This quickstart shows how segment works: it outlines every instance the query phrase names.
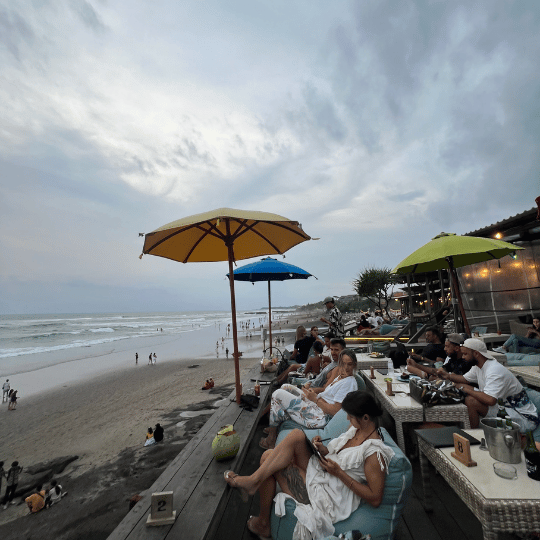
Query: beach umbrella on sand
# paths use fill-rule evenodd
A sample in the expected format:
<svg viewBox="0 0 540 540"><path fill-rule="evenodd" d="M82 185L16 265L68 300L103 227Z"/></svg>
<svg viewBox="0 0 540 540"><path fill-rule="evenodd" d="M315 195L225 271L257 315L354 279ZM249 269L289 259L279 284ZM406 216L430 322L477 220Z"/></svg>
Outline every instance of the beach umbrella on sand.
<svg viewBox="0 0 540 540"><path fill-rule="evenodd" d="M441 233L400 262L391 272L398 274L422 273L445 269L451 272L455 295L458 301L466 332L470 335L470 328L465 313L455 269L464 266L499 258L512 253L522 248L506 242L490 238L462 236L451 233Z"/></svg>
<svg viewBox="0 0 540 540"><path fill-rule="evenodd" d="M296 266L282 262L270 257L268 257L256 262L247 264L234 270L233 274L235 281L245 281L254 283L261 281L268 281L269 326L270 352L272 354L272 332L271 309L271 281L282 281L294 279L307 279L313 275Z"/></svg>
<svg viewBox="0 0 540 540"><path fill-rule="evenodd" d="M264 212L239 210L227 208L222 208L188 217L167 224L145 235L143 254L155 255L184 263L191 262L204 262L229 261L229 276L233 276L233 262L263 255L282 254L299 243L310 240L310 236L303 231L299 223L278 215ZM241 393L234 285L234 279L229 278L231 302L236 390L236 399L239 404Z"/></svg>

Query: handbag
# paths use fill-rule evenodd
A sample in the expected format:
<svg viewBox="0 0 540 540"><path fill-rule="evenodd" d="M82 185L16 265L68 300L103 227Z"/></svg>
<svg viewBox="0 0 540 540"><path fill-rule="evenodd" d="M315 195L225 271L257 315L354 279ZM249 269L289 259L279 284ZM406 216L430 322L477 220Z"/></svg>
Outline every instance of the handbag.
<svg viewBox="0 0 540 540"><path fill-rule="evenodd" d="M241 398L240 407L245 408L248 412L252 412L254 408L256 408L259 406L260 398L257 396L250 394L242 394L240 400Z"/></svg>
<svg viewBox="0 0 540 540"><path fill-rule="evenodd" d="M410 396L420 403L428 407L436 405L445 405L463 403L466 395L451 382L443 380L431 381L423 379L412 378L409 380Z"/></svg>

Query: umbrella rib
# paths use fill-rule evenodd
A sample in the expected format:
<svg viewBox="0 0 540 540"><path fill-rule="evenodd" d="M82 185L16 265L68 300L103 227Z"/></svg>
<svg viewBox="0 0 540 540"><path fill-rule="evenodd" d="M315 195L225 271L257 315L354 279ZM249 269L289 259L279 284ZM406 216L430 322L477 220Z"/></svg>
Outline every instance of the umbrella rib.
<svg viewBox="0 0 540 540"><path fill-rule="evenodd" d="M204 228L201 223L194 226L200 230L204 233L194 244L189 251L185 258L183 262L186 263L193 252L197 248L200 243L207 235L211 235L215 237L223 239L224 237L219 231L212 223L208 223L209 229ZM213 232L215 230L217 234Z"/></svg>
<svg viewBox="0 0 540 540"><path fill-rule="evenodd" d="M164 237L157 242L145 251L146 254L151 254L151 251L163 243L167 241L173 237L191 228L198 228L203 230L207 234L210 232L205 229L201 229L200 224L190 225L179 229ZM149 233L149 235L154 233ZM173 260L175 259L170 259Z"/></svg>
<svg viewBox="0 0 540 540"><path fill-rule="evenodd" d="M249 231L250 231L257 235L271 246L277 253L282 254L283 252L273 243L267 238L258 231L252 228L259 223L268 223L272 225L287 229L290 232L292 232L301 236L298 232L285 226L275 223L256 221L251 225L246 225L246 221L244 221L235 232L233 236L235 239ZM245 225L244 230L240 230L243 224Z"/></svg>

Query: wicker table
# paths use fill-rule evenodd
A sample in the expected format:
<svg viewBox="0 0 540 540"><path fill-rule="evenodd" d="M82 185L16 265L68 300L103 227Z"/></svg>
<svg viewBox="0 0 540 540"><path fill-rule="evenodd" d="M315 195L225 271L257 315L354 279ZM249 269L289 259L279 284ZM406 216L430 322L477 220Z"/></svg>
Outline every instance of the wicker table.
<svg viewBox="0 0 540 540"><path fill-rule="evenodd" d="M408 422L420 423L425 421L438 422L459 422L466 428L470 427L469 419L467 408L464 404L450 405L437 405L433 407L425 407L409 396L409 384L397 381L393 383L394 396L388 396L386 392L387 384L384 380L385 376L381 374L375 369L375 379L370 379L370 370L361 370L360 373L365 380L367 389L372 392L384 408L393 418L396 424L397 443L404 453L406 449L403 430L403 423Z"/></svg>
<svg viewBox="0 0 540 540"><path fill-rule="evenodd" d="M514 366L507 368L515 375L519 375L529 384L536 387L540 387L540 372L538 366Z"/></svg>
<svg viewBox="0 0 540 540"><path fill-rule="evenodd" d="M469 468L449 455L455 448L436 449L419 436L418 439L421 471L424 491L424 506L427 511L432 511L431 500L432 495L428 459L479 520L483 528L484 540L495 540L500 532L519 532L524 533L540 530L540 483L527 477L524 460L519 464L514 465L518 472L518 479L513 481L500 478L493 471L494 460L487 451L480 450L478 445L471 446L472 459L477 462L478 466ZM482 429L466 430L478 439L484 436Z"/></svg>
<svg viewBox="0 0 540 540"><path fill-rule="evenodd" d="M358 371L363 370L370 370L371 366L377 369L378 368L386 369L388 366L388 358L384 357L380 358L374 358L370 357L368 353L356 353L357 363L358 361L357 368Z"/></svg>

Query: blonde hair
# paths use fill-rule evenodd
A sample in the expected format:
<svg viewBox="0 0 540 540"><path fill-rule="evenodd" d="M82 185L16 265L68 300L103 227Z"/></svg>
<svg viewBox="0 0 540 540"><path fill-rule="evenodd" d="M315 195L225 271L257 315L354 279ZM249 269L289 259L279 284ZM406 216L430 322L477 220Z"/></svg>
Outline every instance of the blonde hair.
<svg viewBox="0 0 540 540"><path fill-rule="evenodd" d="M306 328L303 326L301 325L297 327L296 332L296 336L295 340L297 341L305 337L306 333Z"/></svg>

